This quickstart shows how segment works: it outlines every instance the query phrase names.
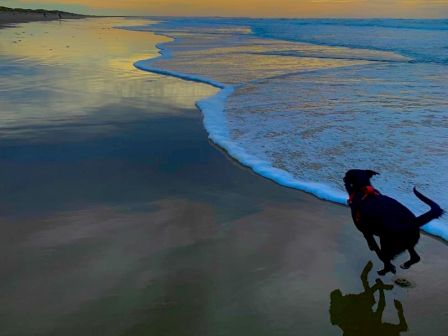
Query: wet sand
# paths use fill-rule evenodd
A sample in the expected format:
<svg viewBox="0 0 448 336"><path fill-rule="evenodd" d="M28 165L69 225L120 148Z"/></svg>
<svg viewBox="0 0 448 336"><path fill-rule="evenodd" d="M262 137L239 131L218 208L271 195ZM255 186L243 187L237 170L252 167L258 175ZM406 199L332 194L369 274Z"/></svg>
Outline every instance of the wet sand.
<svg viewBox="0 0 448 336"><path fill-rule="evenodd" d="M236 163L208 141L195 101L215 93L216 89L200 84L143 72L131 67L134 60L158 55L155 45L165 39L151 34L116 30L110 26L139 23L114 19L90 19L65 22L31 23L3 30L0 54L0 82L0 177L0 245L2 249L0 272L0 335L343 335L379 335L446 335L448 324L446 244L424 235L418 247L423 261L412 269L384 277L383 281L390 284L399 276L411 281L412 287L385 290L383 315L380 293L364 289L361 274L369 260L375 262L367 280L373 287L380 265L352 224L348 208L321 201L304 193L281 187L254 174ZM403 310L400 323L394 299L402 302ZM397 265L408 256L402 256L396 261Z"/></svg>

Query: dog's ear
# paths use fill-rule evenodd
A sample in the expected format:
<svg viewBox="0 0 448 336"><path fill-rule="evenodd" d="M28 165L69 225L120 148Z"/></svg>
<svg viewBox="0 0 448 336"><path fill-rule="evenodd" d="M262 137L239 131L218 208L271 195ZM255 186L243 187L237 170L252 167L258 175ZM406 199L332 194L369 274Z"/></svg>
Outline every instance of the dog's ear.
<svg viewBox="0 0 448 336"><path fill-rule="evenodd" d="M368 173L369 178L373 177L375 175L379 175L379 173L372 170L366 170L367 175Z"/></svg>

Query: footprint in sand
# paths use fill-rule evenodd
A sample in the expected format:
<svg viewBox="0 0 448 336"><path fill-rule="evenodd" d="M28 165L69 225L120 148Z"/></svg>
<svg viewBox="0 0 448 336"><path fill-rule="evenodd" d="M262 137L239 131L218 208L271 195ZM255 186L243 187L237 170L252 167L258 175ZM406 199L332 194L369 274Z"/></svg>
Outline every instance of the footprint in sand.
<svg viewBox="0 0 448 336"><path fill-rule="evenodd" d="M394 281L397 285L403 288L408 288L415 287L413 283L408 280L404 278L396 278Z"/></svg>

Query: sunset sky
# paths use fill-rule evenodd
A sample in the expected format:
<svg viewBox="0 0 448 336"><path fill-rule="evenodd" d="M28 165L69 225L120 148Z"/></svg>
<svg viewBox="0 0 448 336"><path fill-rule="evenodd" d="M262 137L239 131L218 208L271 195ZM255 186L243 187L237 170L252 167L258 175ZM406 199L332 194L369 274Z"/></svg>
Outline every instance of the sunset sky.
<svg viewBox="0 0 448 336"><path fill-rule="evenodd" d="M92 14L137 15L215 16L281 17L402 17L433 18L448 17L448 0L4 0L0 3L5 6L28 8L48 8Z"/></svg>

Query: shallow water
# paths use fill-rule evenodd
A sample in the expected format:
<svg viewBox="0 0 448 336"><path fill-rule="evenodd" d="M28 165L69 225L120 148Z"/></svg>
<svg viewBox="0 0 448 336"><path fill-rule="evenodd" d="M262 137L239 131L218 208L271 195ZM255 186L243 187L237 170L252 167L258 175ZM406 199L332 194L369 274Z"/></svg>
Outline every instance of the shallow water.
<svg viewBox="0 0 448 336"><path fill-rule="evenodd" d="M349 298L330 296L338 288L343 295L364 293L360 275L371 255L352 223L346 208L319 201L308 195L281 187L252 173L229 159L207 140L200 114L193 102L215 94L219 90L210 86L139 71L132 66L134 60L158 55L154 44L168 40L150 33L128 32L109 28L118 25L135 25L143 22L117 18L28 24L1 31L0 82L1 91L0 192L0 335L248 335L339 335L354 312L370 321L371 295L342 309ZM396 287L386 292L386 305L381 321L399 324L393 299L402 301L410 335L446 335L446 285L448 273L444 245L424 236L419 247L424 261L402 275L416 285L410 291ZM376 269L380 266L376 261L367 281L374 286ZM377 319L375 324L362 323L378 333L381 325ZM51 37L61 36L63 31L69 42ZM17 35L25 44L16 46ZM384 282L393 283L393 277L385 277ZM359 326L359 318L348 325Z"/></svg>
<svg viewBox="0 0 448 336"><path fill-rule="evenodd" d="M10 140L21 137L26 138L32 136L29 132L37 132L36 137L40 137L49 128L62 130L78 123L92 128L96 132L113 128L114 121L122 121L123 115L111 113L106 116L99 116L97 111L109 104L128 104L137 108L144 108L149 103L163 105L167 97L181 108L190 107L198 97L205 97L214 90L205 85L190 86L186 85L179 87L181 81L166 79L164 85L153 85L154 80L160 77L134 71L132 62L141 58L159 55L154 44L170 40L161 36L117 30L112 27L113 19L102 20L83 20L82 30L77 21L68 21L55 27L55 23L30 23L24 28L3 29L0 49L2 80L0 84L2 112L0 119L2 140ZM142 24L149 21L138 20L128 21L137 24ZM144 46L141 41L142 35L150 41ZM148 114L157 114L157 111L147 110ZM131 112L128 117L133 121Z"/></svg>
<svg viewBox="0 0 448 336"><path fill-rule="evenodd" d="M149 27L134 27L135 30L154 30L177 40L163 45L163 57L149 62L137 62L138 66L151 71L161 69L183 78L188 77L233 89L219 98L223 101L203 108L206 118L215 119L212 126L205 125L212 139L232 156L258 173L283 185L310 192L321 198L341 203L347 202L342 180L346 170L354 168L372 169L381 173L372 183L384 193L398 199L418 215L427 209L412 193L413 185L448 209L448 197L443 191L448 182L445 172L448 168L448 121L447 117L448 63L445 56L448 27L445 20L280 20L172 19ZM423 227L427 231L448 240L448 222L443 218Z"/></svg>

